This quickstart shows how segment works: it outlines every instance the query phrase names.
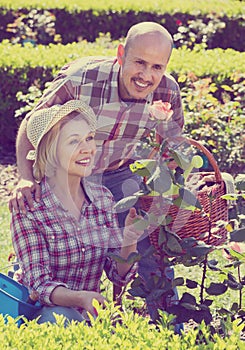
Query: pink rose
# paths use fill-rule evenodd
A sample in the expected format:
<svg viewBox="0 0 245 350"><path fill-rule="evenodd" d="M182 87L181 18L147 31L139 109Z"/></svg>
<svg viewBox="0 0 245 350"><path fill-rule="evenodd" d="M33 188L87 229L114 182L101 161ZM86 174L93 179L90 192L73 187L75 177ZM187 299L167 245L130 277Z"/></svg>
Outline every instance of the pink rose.
<svg viewBox="0 0 245 350"><path fill-rule="evenodd" d="M245 243L243 242L230 242L228 245L228 249L224 249L223 254L226 259L230 260L234 260L233 256L229 253L229 248L236 252L237 252L243 255L245 252Z"/></svg>
<svg viewBox="0 0 245 350"><path fill-rule="evenodd" d="M171 104L168 102L163 102L160 100L156 101L154 101L152 105L149 107L149 111L151 118L151 119L163 121L168 121L171 117L173 113L173 111L171 108Z"/></svg>

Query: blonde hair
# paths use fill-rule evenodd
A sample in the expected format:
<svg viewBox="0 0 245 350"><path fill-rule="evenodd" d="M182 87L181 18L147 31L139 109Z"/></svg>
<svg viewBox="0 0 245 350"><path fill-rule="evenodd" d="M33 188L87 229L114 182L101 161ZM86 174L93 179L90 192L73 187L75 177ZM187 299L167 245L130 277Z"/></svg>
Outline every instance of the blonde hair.
<svg viewBox="0 0 245 350"><path fill-rule="evenodd" d="M68 122L73 119L79 119L87 121L85 117L81 113L77 111L73 111L64 117L58 122L49 130L47 134L45 134L41 140L37 149L36 161L33 167L33 175L36 181L39 182L46 176L49 177L55 175L56 169L59 164L59 161L57 157L57 148L59 137L60 132L64 125Z"/></svg>

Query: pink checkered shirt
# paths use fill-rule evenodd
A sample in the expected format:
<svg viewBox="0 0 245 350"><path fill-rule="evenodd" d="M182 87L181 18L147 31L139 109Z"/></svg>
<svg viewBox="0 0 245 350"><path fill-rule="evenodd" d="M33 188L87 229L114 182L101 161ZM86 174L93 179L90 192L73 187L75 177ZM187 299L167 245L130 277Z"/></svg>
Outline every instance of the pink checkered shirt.
<svg viewBox="0 0 245 350"><path fill-rule="evenodd" d="M102 172L106 170L115 170L130 159L134 159L134 149L138 141L148 135L151 130L155 128L160 135L164 138L171 138L181 134L184 122L179 86L171 75L165 74L157 89L144 100L131 101L125 102L120 99L118 93L118 76L120 67L116 59L90 57L88 58L83 58L65 65L61 70L45 94L38 103L36 109L50 106L54 104L62 104L71 99L81 99L92 107L97 116L98 130L96 138L97 142L97 155L95 172ZM164 121L159 124L155 121L149 119L149 114L148 107L156 100L161 100L164 102L170 102L174 112L171 119L168 122Z"/></svg>
<svg viewBox="0 0 245 350"><path fill-rule="evenodd" d="M104 270L111 281L120 286L127 284L135 275L137 268L137 264L133 265L131 269L124 278L118 275L115 261L108 257L109 251L118 254L122 240L122 235L118 225L116 215L113 209L113 199L111 193L104 187L84 180L87 198L81 210L81 217L78 221L62 207L60 202L50 189L46 181L41 182L42 197L40 203L35 202L35 211L28 211L26 215L13 213L11 223L12 241L22 272L22 281L29 289L38 291L40 297L39 301L43 304L51 305L50 296L53 290L58 286L64 286L73 290L99 291L101 277Z"/></svg>

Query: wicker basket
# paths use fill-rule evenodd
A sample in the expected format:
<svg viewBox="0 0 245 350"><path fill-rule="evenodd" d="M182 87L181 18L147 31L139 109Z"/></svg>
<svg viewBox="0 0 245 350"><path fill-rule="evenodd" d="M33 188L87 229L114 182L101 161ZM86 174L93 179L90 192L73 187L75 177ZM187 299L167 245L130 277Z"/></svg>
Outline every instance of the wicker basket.
<svg viewBox="0 0 245 350"><path fill-rule="evenodd" d="M225 194L225 184L223 180L217 164L214 158L208 149L195 140L187 139L188 143L196 147L208 158L209 162L214 170L214 172L202 172L190 174L187 180L191 180L191 177L195 175L201 178L212 175L215 180L210 186L205 185L202 189L197 191L197 197L202 206L202 210L197 210L193 211L180 208L174 205L163 204L159 210L159 196L142 196L140 199L140 204L142 209L147 212L152 212L156 215L162 215L162 213L171 215L172 221L169 225L170 229L182 238L193 237L198 240L200 240L213 245L220 245L226 240L227 230L223 227L217 227L216 223L220 220L228 221L228 208L227 201L220 197ZM149 234L150 241L158 250L158 241L159 227ZM214 198L211 202L209 196L211 193ZM211 234L208 238L208 233L211 229Z"/></svg>

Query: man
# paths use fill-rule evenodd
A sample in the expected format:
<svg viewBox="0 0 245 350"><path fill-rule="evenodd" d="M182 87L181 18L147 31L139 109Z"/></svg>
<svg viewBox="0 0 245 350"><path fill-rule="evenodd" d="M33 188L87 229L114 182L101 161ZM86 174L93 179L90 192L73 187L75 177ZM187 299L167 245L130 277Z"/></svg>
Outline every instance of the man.
<svg viewBox="0 0 245 350"><path fill-rule="evenodd" d="M162 138L171 138L181 134L184 122L179 86L173 78L165 72L171 55L173 44L172 37L165 28L155 22L142 22L131 27L126 38L125 45L119 44L116 59L91 57L78 60L63 67L47 91L36 106L35 110L51 106L55 104L62 104L71 99L81 99L92 107L97 117L98 132L96 137L97 141L97 158L94 173L101 174L103 183L110 189L114 196L116 201L138 190L141 179L130 171L128 165L136 159L134 151L138 142L147 135L154 128ZM40 187L33 179L31 162L26 159L26 155L32 147L26 136L26 130L27 116L20 126L17 138L17 163L21 179L16 190L15 194L10 202L10 209L25 211L23 196L27 199L30 207L33 208L30 192L34 191L37 201L40 196ZM153 102L159 100L170 103L173 112L171 118L159 122L149 117L149 107ZM122 227L125 213L118 217Z"/></svg>

